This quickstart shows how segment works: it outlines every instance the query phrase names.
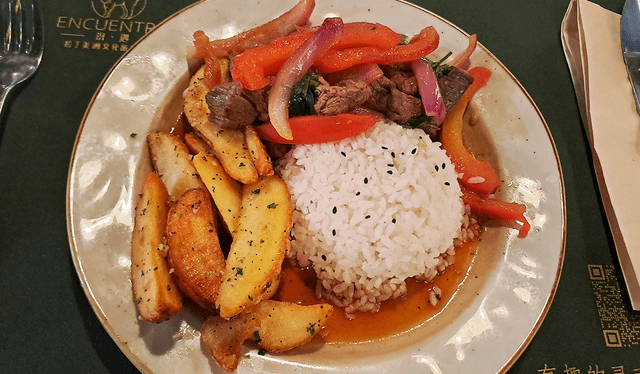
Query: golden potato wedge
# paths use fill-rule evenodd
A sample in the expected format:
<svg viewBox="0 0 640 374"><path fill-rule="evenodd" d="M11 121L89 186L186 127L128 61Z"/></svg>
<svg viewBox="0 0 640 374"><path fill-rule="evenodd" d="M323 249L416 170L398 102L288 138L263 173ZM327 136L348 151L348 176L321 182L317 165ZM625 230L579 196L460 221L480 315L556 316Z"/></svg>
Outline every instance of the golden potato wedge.
<svg viewBox="0 0 640 374"><path fill-rule="evenodd" d="M252 126L246 126L244 129L246 142L250 153L253 158L253 162L260 177L267 177L273 175L274 172L271 160L262 141L255 130Z"/></svg>
<svg viewBox="0 0 640 374"><path fill-rule="evenodd" d="M201 179L208 189L219 212L227 228L233 237L236 233L238 226L238 221L240 213L242 188L241 184L229 176L215 156L200 151L194 158L193 162L196 169L199 174Z"/></svg>
<svg viewBox="0 0 640 374"><path fill-rule="evenodd" d="M147 137L152 163L156 171L166 186L172 201L176 200L186 191L193 188L205 188L192 163L188 148L180 138L172 134L161 132L152 132Z"/></svg>
<svg viewBox="0 0 640 374"><path fill-rule="evenodd" d="M257 302L268 284L280 272L283 259L290 246L290 232L292 221L290 196L286 183L277 175L262 179L256 183L243 186L241 212L238 224L238 230L231 245L219 297L217 303L222 317L229 318L240 313L243 309Z"/></svg>
<svg viewBox="0 0 640 374"><path fill-rule="evenodd" d="M215 301L218 296L222 274L225 268L225 258L218 239L214 208L209 193L204 189L191 189L184 193L170 209L168 214L166 232L168 251L167 259L180 288L187 296L200 305L211 310L215 310Z"/></svg>
<svg viewBox="0 0 640 374"><path fill-rule="evenodd" d="M326 303L306 306L297 304L270 300L265 300L250 308L248 313L259 321L258 334L253 334L253 338L259 346L271 352L283 352L300 346L308 342L323 328L334 309L332 305Z"/></svg>
<svg viewBox="0 0 640 374"><path fill-rule="evenodd" d="M131 258L131 274L133 297L141 318L150 322L163 322L180 311L182 307L182 295L171 277L164 252L161 247L163 241L167 217L169 198L166 188L156 173L149 173L146 177L141 197L136 206L134 229L132 235Z"/></svg>
<svg viewBox="0 0 640 374"><path fill-rule="evenodd" d="M254 183L258 180L259 176L251 155L245 141L244 133L241 129L231 130L221 129L209 121L206 126L198 129L200 133L216 155L227 172L231 176L236 180L244 184Z"/></svg>
<svg viewBox="0 0 640 374"><path fill-rule="evenodd" d="M201 330L201 340L210 350L213 358L222 368L229 372L233 372L237 367L244 341L253 337L259 327L259 321L251 315L247 314L242 314L229 320L227 320L219 316L210 316L203 324Z"/></svg>
<svg viewBox="0 0 640 374"><path fill-rule="evenodd" d="M199 136L193 132L185 133L184 140L187 147L192 154L197 154L201 152L206 152L210 151L210 148L206 142Z"/></svg>
<svg viewBox="0 0 640 374"><path fill-rule="evenodd" d="M269 299L275 294L278 289L280 282L280 277L281 273L279 272L273 276L270 280L268 280L263 291L258 300L258 302Z"/></svg>
<svg viewBox="0 0 640 374"><path fill-rule="evenodd" d="M191 79L184 98L184 112L187 119L192 126L212 149L229 175L244 184L253 183L258 180L258 173L254 165L252 157L246 143L244 131L240 129L233 130L223 129L209 121L208 117L210 111L205 98L209 90L204 83L204 67L201 67Z"/></svg>
<svg viewBox="0 0 640 374"><path fill-rule="evenodd" d="M204 323L201 330L201 338L203 343L208 346L215 361L223 368L228 371L234 371L237 367L243 344L247 340L253 340L261 347L271 352L283 352L300 346L308 342L321 331L334 309L332 305L326 303L306 306L278 301L265 300L247 309L237 316L227 320L219 316L210 316Z"/></svg>

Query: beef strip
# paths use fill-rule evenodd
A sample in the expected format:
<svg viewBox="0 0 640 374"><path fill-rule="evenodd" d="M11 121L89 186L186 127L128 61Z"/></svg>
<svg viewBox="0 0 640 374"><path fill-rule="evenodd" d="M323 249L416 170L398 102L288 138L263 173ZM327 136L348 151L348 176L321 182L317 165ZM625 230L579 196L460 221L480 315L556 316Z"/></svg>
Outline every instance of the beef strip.
<svg viewBox="0 0 640 374"><path fill-rule="evenodd" d="M397 89L406 94L418 97L419 93L417 80L409 64L401 64L399 65L387 65L381 67L385 76L389 78L395 85Z"/></svg>
<svg viewBox="0 0 640 374"><path fill-rule="evenodd" d="M229 82L215 86L207 94L205 98L210 110L209 120L223 128L234 129L253 124L258 114L253 104L242 96L243 88L241 82Z"/></svg>
<svg viewBox="0 0 640 374"><path fill-rule="evenodd" d="M398 88L395 82L383 75L377 82L370 84L373 94L371 98L364 103L364 107L384 114L387 118L398 123L405 123L410 119L424 114L424 109L420 98L407 94Z"/></svg>
<svg viewBox="0 0 640 374"><path fill-rule="evenodd" d="M449 111L460 99L468 87L472 84L474 79L465 70L455 67L448 74L438 79L438 83L443 99L446 110Z"/></svg>
<svg viewBox="0 0 640 374"><path fill-rule="evenodd" d="M392 88L395 88L395 84L389 79L385 76L383 76L376 81L370 84L370 87L372 91L372 97L365 102L363 106L369 109L385 114L387 111L387 105L388 97Z"/></svg>
<svg viewBox="0 0 640 374"><path fill-rule="evenodd" d="M386 113L387 117L393 121L401 124L406 123L409 119L420 116L424 114L424 109L421 98L409 95L396 88L392 88L387 100L387 109Z"/></svg>
<svg viewBox="0 0 640 374"><path fill-rule="evenodd" d="M316 88L315 92L318 95L314 107L316 114L321 115L334 115L349 112L361 105L372 96L372 91L368 84L351 80L346 80L338 83L338 85L332 86L321 79L322 84Z"/></svg>
<svg viewBox="0 0 640 374"><path fill-rule="evenodd" d="M268 105L268 98L271 85L269 85L261 89L253 91L243 89L242 96L249 101L253 105L257 112L257 119L260 123L264 123L269 122Z"/></svg>
<svg viewBox="0 0 640 374"><path fill-rule="evenodd" d="M373 93L372 97L363 105L367 108L383 113L390 119L399 123L405 123L410 119L424 115L424 109L421 103L417 86L417 81L409 65L402 64L391 66L380 66L386 75L370 85ZM464 70L454 67L449 74L439 79L438 82L446 110L449 111L459 100L474 79ZM425 123L429 128L423 128L428 133L433 133L438 130L438 126Z"/></svg>
<svg viewBox="0 0 640 374"><path fill-rule="evenodd" d="M463 94L469 86L473 82L473 78L464 70L453 66L452 69L448 74L438 79L438 83L446 109L449 110L459 101ZM386 76L395 84L397 89L407 94L414 96L419 96L418 84L410 65L406 64L380 66Z"/></svg>
<svg viewBox="0 0 640 374"><path fill-rule="evenodd" d="M389 78L395 83L397 88L402 92L409 95L415 96L419 95L418 83L416 77L412 73L404 72L398 72Z"/></svg>
<svg viewBox="0 0 640 374"><path fill-rule="evenodd" d="M391 120L402 124L413 118L424 115L424 111L417 87L417 82L409 65L403 65L381 67L386 74L371 84L347 80L332 86L319 76L321 84L316 90L317 99L314 108L318 115L333 115L350 112L360 106L382 113ZM244 90L239 82L228 82L215 87L205 96L211 112L208 119L224 128L237 128L258 122L268 122L268 97L271 86L255 91ZM474 79L464 70L454 67L449 74L439 79L438 82L447 112L457 103ZM426 124L425 132L433 133L439 129L431 124Z"/></svg>

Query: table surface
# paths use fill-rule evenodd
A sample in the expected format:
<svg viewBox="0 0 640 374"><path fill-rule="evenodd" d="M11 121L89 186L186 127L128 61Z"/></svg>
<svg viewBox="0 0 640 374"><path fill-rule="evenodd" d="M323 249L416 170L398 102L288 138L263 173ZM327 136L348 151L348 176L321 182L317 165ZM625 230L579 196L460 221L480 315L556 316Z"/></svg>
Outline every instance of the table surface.
<svg viewBox="0 0 640 374"><path fill-rule="evenodd" d="M0 369L7 373L133 373L138 372L105 331L92 310L77 277L70 254L66 223L65 201L68 168L76 134L87 106L105 74L131 44L162 19L190 4L194 0L148 0L144 9L134 16L137 27L129 33L94 30L87 24L96 14L91 1L48 1L41 1L47 43L43 63L34 78L15 92L0 124ZM640 313L630 309L591 163L591 158L560 39L560 26L570 0L495 0L475 1L453 0L438 2L412 0L471 33L477 33L481 42L513 73L533 98L548 123L561 160L566 191L567 217L566 253L563 274L553 303L536 336L510 371L514 373L640 373ZM608 10L620 13L624 0L594 0ZM81 36L74 25L83 23L87 28ZM105 42L107 48L93 49Z"/></svg>

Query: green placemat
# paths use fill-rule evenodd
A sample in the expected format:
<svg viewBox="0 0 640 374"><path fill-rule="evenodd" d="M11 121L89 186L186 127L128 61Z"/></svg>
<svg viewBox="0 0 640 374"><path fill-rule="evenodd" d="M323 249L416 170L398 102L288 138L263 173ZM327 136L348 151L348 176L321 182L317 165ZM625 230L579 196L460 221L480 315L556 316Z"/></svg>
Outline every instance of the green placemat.
<svg viewBox="0 0 640 374"><path fill-rule="evenodd" d="M76 133L92 96L111 67L145 32L171 14L191 4L191 0L41 0L47 38L45 55L41 67L33 79L15 92L2 122L4 131L0 144L0 366L1 373L133 373L137 371L104 330L87 302L71 261L66 229L65 201L67 172ZM569 0L504 0L431 2L416 0L416 4L432 10L468 32L478 34L480 42L499 58L529 92L545 117L557 146L565 179L568 229L564 271L554 303L535 337L510 371L514 373L562 373L581 374L640 373L640 313L630 310L591 165L591 161L570 78L560 43L560 24ZM623 0L594 1L615 12L621 12Z"/></svg>

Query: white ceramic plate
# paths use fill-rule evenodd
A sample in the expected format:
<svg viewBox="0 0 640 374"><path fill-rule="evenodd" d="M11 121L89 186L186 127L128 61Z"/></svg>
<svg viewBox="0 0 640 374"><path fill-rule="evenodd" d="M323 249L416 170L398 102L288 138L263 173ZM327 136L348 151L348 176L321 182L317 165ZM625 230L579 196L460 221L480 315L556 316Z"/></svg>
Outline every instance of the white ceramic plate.
<svg viewBox="0 0 640 374"><path fill-rule="evenodd" d="M406 373L494 373L504 371L512 365L535 334L551 303L562 267L565 235L565 204L561 168L549 130L532 100L518 82L496 58L483 48L478 48L472 59L473 65L483 65L493 70L493 77L474 102L478 125L469 129L477 146L481 144L503 179L498 195L504 199L526 203L533 228L527 239L517 239L515 229L490 228L484 236L472 273L443 312L426 324L400 336L381 342L347 346L312 344L285 354L260 356L254 347L247 346L237 372L295 373L370 373L393 372L400 368ZM80 279L89 300L102 324L122 350L141 371L147 373L198 373L223 372L211 360L199 340L200 317L188 308L170 321L156 325L138 323L130 289L130 238L135 204L145 172L150 170L145 138L151 127L169 129L178 116L181 102L173 107L162 104L166 97L179 97L187 78L185 52L195 30L202 29L211 37L224 37L265 22L288 10L297 1L268 2L257 0L218 0L199 3L176 14L156 28L125 54L104 80L88 109L77 138L68 181L68 228L73 259ZM381 0L374 3L367 0L323 0L318 2L312 17L313 24L320 24L326 15L339 15L346 21L369 21L382 23L403 34L412 35L427 25L434 25L441 35L440 53L466 48L468 35L442 18L414 5L397 0Z"/></svg>

